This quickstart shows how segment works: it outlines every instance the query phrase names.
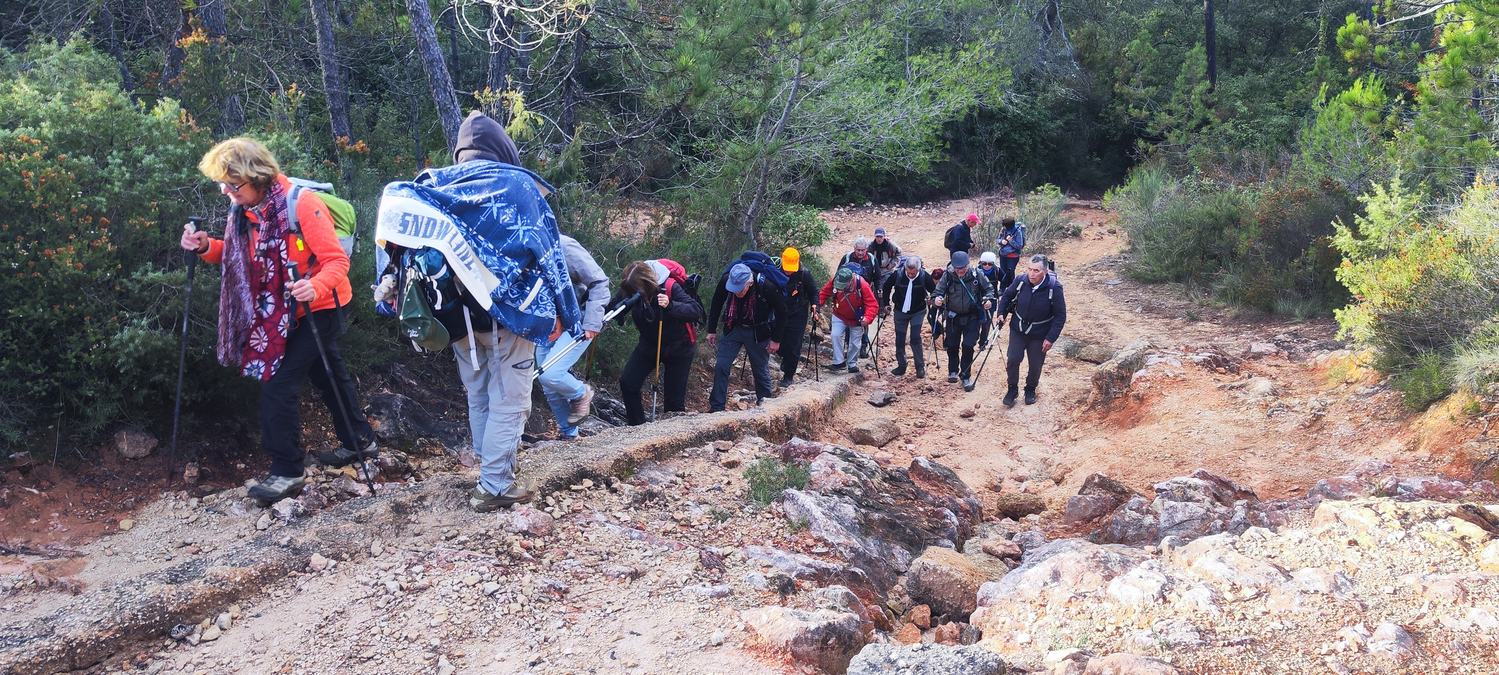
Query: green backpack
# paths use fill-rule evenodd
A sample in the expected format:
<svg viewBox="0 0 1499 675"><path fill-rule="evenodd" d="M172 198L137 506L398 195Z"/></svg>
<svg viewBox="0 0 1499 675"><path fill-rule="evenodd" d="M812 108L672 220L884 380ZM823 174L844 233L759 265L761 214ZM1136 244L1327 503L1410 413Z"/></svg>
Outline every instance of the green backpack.
<svg viewBox="0 0 1499 675"><path fill-rule="evenodd" d="M332 184L299 178L289 177L292 187L287 197L287 205L289 224L292 231L300 234L301 230L297 218L297 202L303 190L312 190L317 192L331 214L340 243L346 254L352 258L357 239L356 214L352 204L336 195Z"/></svg>

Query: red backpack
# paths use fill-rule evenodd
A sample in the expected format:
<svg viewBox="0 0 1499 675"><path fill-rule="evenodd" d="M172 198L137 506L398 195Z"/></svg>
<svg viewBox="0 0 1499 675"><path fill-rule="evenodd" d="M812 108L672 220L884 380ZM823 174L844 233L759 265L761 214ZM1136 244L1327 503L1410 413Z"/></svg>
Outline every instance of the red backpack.
<svg viewBox="0 0 1499 675"><path fill-rule="evenodd" d="M677 284L681 284L690 296L702 306L698 291L701 279L699 275L689 275L686 271L684 266L673 260L665 258L661 258L656 261L668 270L668 276L662 288L669 298L673 287ZM697 324L701 320L694 320L685 324L690 344L696 345L697 340Z"/></svg>

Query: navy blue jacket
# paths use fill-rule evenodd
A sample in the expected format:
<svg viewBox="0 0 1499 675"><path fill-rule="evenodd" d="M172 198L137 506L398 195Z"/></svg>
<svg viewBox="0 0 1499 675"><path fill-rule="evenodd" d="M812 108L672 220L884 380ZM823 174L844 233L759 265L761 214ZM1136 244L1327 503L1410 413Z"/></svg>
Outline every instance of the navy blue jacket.
<svg viewBox="0 0 1499 675"><path fill-rule="evenodd" d="M1027 336L1045 336L1045 341L1056 342L1066 322L1066 305L1062 286L1056 276L1049 273L1039 285L1032 285L1027 274L1018 271L1017 278L1004 291L999 304L999 316L1004 317L1014 314L1012 330L1016 330Z"/></svg>

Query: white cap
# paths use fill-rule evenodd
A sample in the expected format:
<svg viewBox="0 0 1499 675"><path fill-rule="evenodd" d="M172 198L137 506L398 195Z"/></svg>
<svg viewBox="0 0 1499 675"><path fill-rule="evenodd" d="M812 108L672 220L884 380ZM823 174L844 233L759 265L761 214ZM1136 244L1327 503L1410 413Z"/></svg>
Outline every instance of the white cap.
<svg viewBox="0 0 1499 675"><path fill-rule="evenodd" d="M981 264L987 263L988 264L997 264L997 257L995 253L991 251L986 251L981 254L980 261Z"/></svg>

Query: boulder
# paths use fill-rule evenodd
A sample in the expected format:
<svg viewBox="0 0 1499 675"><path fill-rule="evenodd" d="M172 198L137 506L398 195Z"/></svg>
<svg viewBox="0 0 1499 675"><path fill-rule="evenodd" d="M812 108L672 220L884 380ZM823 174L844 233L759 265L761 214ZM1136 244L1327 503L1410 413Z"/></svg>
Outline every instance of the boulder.
<svg viewBox="0 0 1499 675"><path fill-rule="evenodd" d="M1103 544L1124 544L1137 545L1159 542L1159 519L1148 501L1139 496L1132 498L1109 515L1100 526L1090 537L1093 542Z"/></svg>
<svg viewBox="0 0 1499 675"><path fill-rule="evenodd" d="M847 672L851 675L1000 675L1008 672L1006 664L998 654L977 646L952 646L933 644L902 646L882 644L872 644L863 648L850 664Z"/></svg>
<svg viewBox="0 0 1499 675"><path fill-rule="evenodd" d="M1389 497L1404 501L1427 500L1454 501L1467 497L1470 491L1468 485L1460 481L1431 476L1415 477L1392 477L1381 482L1375 492L1377 496Z"/></svg>
<svg viewBox="0 0 1499 675"><path fill-rule="evenodd" d="M553 531L554 520L551 515L527 505L516 505L509 512L510 519L506 526L507 530L513 533L522 534L539 537L548 535Z"/></svg>
<svg viewBox="0 0 1499 675"><path fill-rule="evenodd" d="M1084 675L1179 675L1180 671L1169 663L1153 658L1125 653L1117 653L1102 657L1089 659L1084 670Z"/></svg>
<svg viewBox="0 0 1499 675"><path fill-rule="evenodd" d="M1147 356L1152 347L1147 340L1137 340L1115 353L1109 360L1098 366L1092 376L1093 391L1091 395L1091 404L1096 405L1105 404L1127 393L1133 380L1135 373L1143 367Z"/></svg>
<svg viewBox="0 0 1499 675"><path fill-rule="evenodd" d="M1149 554L1137 548L1117 545L1099 545L1080 539L1065 539L1048 543L1029 552L1022 564L997 581L985 582L980 588L977 599L978 609L971 622L989 635L989 631L980 619L986 608L995 608L1000 613L1007 613L1013 609L1009 605L1016 602L1046 602L1071 597L1102 593L1113 579L1150 558Z"/></svg>
<svg viewBox="0 0 1499 675"><path fill-rule="evenodd" d="M915 457L907 469L907 476L913 484L924 492L929 500L939 504L956 515L960 523L959 534L964 540L973 535L973 527L983 520L981 502L971 488L960 479L953 470L926 457Z"/></svg>
<svg viewBox="0 0 1499 675"><path fill-rule="evenodd" d="M847 435L856 444L882 447L901 436L901 430L898 424L887 418L867 421L856 425L849 429Z"/></svg>
<svg viewBox="0 0 1499 675"><path fill-rule="evenodd" d="M1096 520L1111 513L1122 503L1111 496L1097 495L1075 495L1068 498L1062 510L1063 521L1069 524L1082 524Z"/></svg>
<svg viewBox="0 0 1499 675"><path fill-rule="evenodd" d="M995 505L997 514L1001 517L1019 520L1029 515L1043 513L1047 507L1045 500L1039 495L1020 492L1004 492L996 496Z"/></svg>
<svg viewBox="0 0 1499 675"><path fill-rule="evenodd" d="M977 607L977 595L979 588L985 581L985 574L963 555L954 550L940 547L930 547L912 564L906 578L906 590L914 602L929 604L935 614L956 618L969 616Z"/></svg>
<svg viewBox="0 0 1499 675"><path fill-rule="evenodd" d="M1319 480L1307 494L1307 499L1315 503L1325 499L1338 500L1348 500L1368 496L1373 493L1373 487L1359 477L1353 476L1339 476Z"/></svg>
<svg viewBox="0 0 1499 675"><path fill-rule="evenodd" d="M122 430L115 433L112 439L113 449L123 458L133 460L141 459L150 455L159 442L155 436L145 432L133 430Z"/></svg>
<svg viewBox="0 0 1499 675"><path fill-rule="evenodd" d="M832 672L843 672L867 642L858 615L824 610L810 611L774 606L743 611L741 616L750 629L766 647L774 651L787 653L795 662Z"/></svg>
<svg viewBox="0 0 1499 675"><path fill-rule="evenodd" d="M1085 478L1084 482L1077 494L1085 496L1104 496L1113 497L1118 503L1122 503L1140 494L1118 481L1100 473L1094 473Z"/></svg>
<svg viewBox="0 0 1499 675"><path fill-rule="evenodd" d="M867 402L874 407L884 407L896 401L898 397L893 392L882 390L871 393L867 398Z"/></svg>
<svg viewBox="0 0 1499 675"><path fill-rule="evenodd" d="M999 537L995 537L982 541L981 550L987 554L1000 559L1021 559L1023 552L1021 546L1013 541Z"/></svg>
<svg viewBox="0 0 1499 675"><path fill-rule="evenodd" d="M822 560L805 555L764 546L752 545L743 547L740 551L745 560L762 565L774 573L796 580L804 580L821 585L839 585L853 589L872 589L873 585L862 570L847 565Z"/></svg>
<svg viewBox="0 0 1499 675"><path fill-rule="evenodd" d="M1386 657L1399 662L1407 661L1417 655L1418 648L1414 639L1402 626L1387 622L1379 625L1368 639L1366 646L1370 653Z"/></svg>
<svg viewBox="0 0 1499 675"><path fill-rule="evenodd" d="M1110 598L1121 605L1130 606L1143 606L1164 602L1167 592L1173 587L1173 582L1162 565L1156 560L1149 560L1116 577L1109 582L1106 591Z"/></svg>

